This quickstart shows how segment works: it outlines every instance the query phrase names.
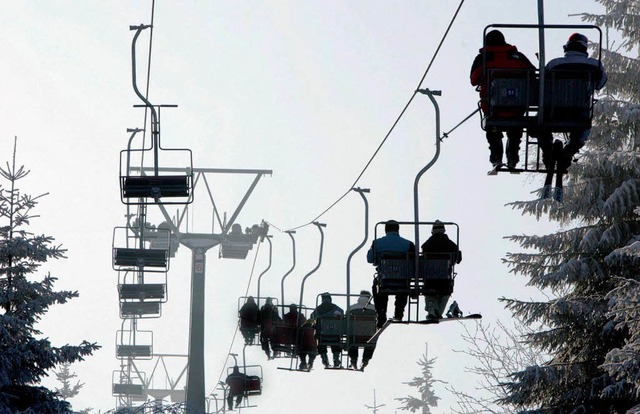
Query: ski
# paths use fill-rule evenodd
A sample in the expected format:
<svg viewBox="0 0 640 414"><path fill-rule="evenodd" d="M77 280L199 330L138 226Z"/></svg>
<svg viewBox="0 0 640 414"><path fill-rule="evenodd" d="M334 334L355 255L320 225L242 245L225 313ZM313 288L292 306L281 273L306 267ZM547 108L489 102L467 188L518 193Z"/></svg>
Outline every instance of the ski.
<svg viewBox="0 0 640 414"><path fill-rule="evenodd" d="M559 140L555 140L553 143L551 152L551 165L547 166L547 174L545 178L542 196L543 199L547 199L552 197L552 186L554 175L555 173L555 187L553 190L553 197L556 201L561 202L563 201L563 177L564 171L561 170L561 166L560 164L563 157L563 143Z"/></svg>
<svg viewBox="0 0 640 414"><path fill-rule="evenodd" d="M483 315L477 314L470 314L470 315L458 317L449 317L437 319L429 319L421 321L418 323L425 324L436 324L447 321L465 320L476 319L481 319Z"/></svg>
<svg viewBox="0 0 640 414"><path fill-rule="evenodd" d="M491 170L487 172L487 175L497 175L499 170L504 167L506 167L506 164L502 163L498 163L500 164L496 164Z"/></svg>

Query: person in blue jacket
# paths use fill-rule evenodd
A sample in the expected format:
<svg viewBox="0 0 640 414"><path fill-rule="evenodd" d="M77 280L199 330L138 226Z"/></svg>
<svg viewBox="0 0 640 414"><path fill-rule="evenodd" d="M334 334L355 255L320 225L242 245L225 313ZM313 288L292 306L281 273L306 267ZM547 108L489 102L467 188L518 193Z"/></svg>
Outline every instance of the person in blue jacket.
<svg viewBox="0 0 640 414"><path fill-rule="evenodd" d="M390 220L385 223L385 236L379 238L373 241L370 249L367 254L367 261L375 266L378 266L378 260L382 254L389 253L402 253L407 254L407 260L413 260L415 247L414 243L404 238L399 235L399 223L394 220ZM372 290L377 316L377 327L381 328L387 320L387 316L388 294L379 292L379 280L375 277ZM402 320L408 299L408 293L395 294L395 305L394 319L398 320Z"/></svg>

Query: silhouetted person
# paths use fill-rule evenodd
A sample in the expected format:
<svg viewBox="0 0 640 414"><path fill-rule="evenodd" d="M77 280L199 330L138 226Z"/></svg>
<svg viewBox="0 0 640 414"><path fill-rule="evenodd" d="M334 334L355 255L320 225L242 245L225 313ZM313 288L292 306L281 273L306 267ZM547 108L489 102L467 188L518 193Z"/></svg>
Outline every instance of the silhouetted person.
<svg viewBox="0 0 640 414"><path fill-rule="evenodd" d="M488 88L487 81L484 77L487 69L536 69L526 56L517 50L516 46L506 43L504 36L499 30L493 30L486 34L484 47L480 49L478 54L474 60L471 68L470 79L472 85L477 86L481 100L481 109L486 115L488 110L487 97ZM521 127L506 128L507 140L507 166L511 169L515 168L519 160L519 149L523 131ZM486 130L486 138L489 144L490 154L490 161L494 167L503 163L503 132L495 128ZM507 111L503 110L490 115L501 118L521 117L525 112L520 111Z"/></svg>
<svg viewBox="0 0 640 414"><path fill-rule="evenodd" d="M274 325L274 321L280 320L277 309L272 302L272 298L267 298L265 304L261 308L258 314L258 321L260 328L260 339L262 348L270 360L277 355L274 352L272 357L272 342L275 334Z"/></svg>
<svg viewBox="0 0 640 414"><path fill-rule="evenodd" d="M370 292L362 289L356 303L350 306L347 313L347 317L353 333L349 333L349 340L358 344L363 345L363 350L362 363L359 369L363 370L368 364L374 353L376 342L368 343L371 337L370 335L358 335L359 330L366 330L370 320L375 318L376 312L371 301L372 296ZM351 345L348 350L348 354L350 361L350 366L354 369L358 369L357 363L359 351L358 346Z"/></svg>
<svg viewBox="0 0 640 414"><path fill-rule="evenodd" d="M563 47L565 56L553 59L545 65L545 76L550 75L550 71L573 71L591 73L591 85L596 90L600 90L607 83L607 75L601 62L597 59L588 57L588 39L584 34L573 33ZM568 142L564 146L562 156L557 165L558 170L564 171L569 167L574 156L584 145L590 134L590 128L570 130ZM543 157L543 162L547 168L553 169L552 154L552 132L541 130L538 138ZM548 188L543 189L543 198L549 198L551 189L549 185ZM589 117L589 112L578 114L571 114L577 117ZM562 194L555 198L562 202Z"/></svg>
<svg viewBox="0 0 640 414"><path fill-rule="evenodd" d="M236 409L240 406L245 392L246 384L248 377L247 375L239 371L239 367L235 365L232 373L228 375L225 382L229 386L227 398L227 402L229 410L233 410L233 401L235 396Z"/></svg>
<svg viewBox="0 0 640 414"><path fill-rule="evenodd" d="M421 247L423 255L427 255L431 253L449 253L452 261L451 265L460 263L462 259L462 255L456 243L450 240L446 232L444 224L440 221L436 220L432 227L431 236L423 243ZM441 319L451 294L429 294L425 296L425 309L428 313L428 319ZM426 279L425 285L429 284L429 279Z"/></svg>
<svg viewBox="0 0 640 414"><path fill-rule="evenodd" d="M344 312L341 308L332 302L331 294L325 292L321 296L321 304L317 306L310 316L312 319L316 319L316 335L318 339L318 351L321 357L324 366L329 368L329 363L327 353L327 347L324 343L328 342L336 345L330 345L333 357L333 366L336 368L341 367L341 355L342 349L340 345L342 331L338 335L328 334L322 330L327 328L323 326L323 319L328 318L338 318L340 329L342 326L342 319Z"/></svg>
<svg viewBox="0 0 640 414"><path fill-rule="evenodd" d="M246 344L253 344L256 333L259 331L258 315L259 311L258 307L253 297L249 296L239 312L240 322L240 330L244 338Z"/></svg>
<svg viewBox="0 0 640 414"><path fill-rule="evenodd" d="M387 254L392 254L396 253L406 257L408 261L413 259L415 246L413 242L403 238L399 234L399 223L394 220L389 220L385 225L385 236L379 238L373 241L372 245L367 254L367 261L377 267L380 259ZM377 277L374 280L372 289L377 317L377 325L380 329L387 320L387 316L388 294L379 292L379 281ZM404 309L407 303L408 298L408 294L405 293L395 294L395 306L394 319L398 320L402 320L404 313Z"/></svg>

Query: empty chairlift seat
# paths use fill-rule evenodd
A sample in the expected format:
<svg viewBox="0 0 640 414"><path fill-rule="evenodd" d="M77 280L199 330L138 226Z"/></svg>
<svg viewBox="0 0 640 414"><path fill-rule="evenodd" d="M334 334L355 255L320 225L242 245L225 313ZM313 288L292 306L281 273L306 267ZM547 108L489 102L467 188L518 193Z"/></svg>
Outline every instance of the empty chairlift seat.
<svg viewBox="0 0 640 414"><path fill-rule="evenodd" d="M164 301L166 292L166 285L159 283L151 284L135 283L133 284L123 284L119 285L119 294L120 300L143 300Z"/></svg>
<svg viewBox="0 0 640 414"><path fill-rule="evenodd" d="M116 353L118 358L148 358L152 357L152 345L116 345Z"/></svg>
<svg viewBox="0 0 640 414"><path fill-rule="evenodd" d="M113 249L113 264L115 270L134 270L138 268L145 268L149 267L159 269L162 271L168 270L168 250L158 249L132 248L119 248L117 247Z"/></svg>
<svg viewBox="0 0 640 414"><path fill-rule="evenodd" d="M193 200L193 167L192 154L189 149L161 148L156 144L149 148L139 149L129 148L120 152L120 175L121 201L127 205L166 204L190 204Z"/></svg>
<svg viewBox="0 0 640 414"><path fill-rule="evenodd" d="M124 199L135 198L152 198L154 199L166 197L189 197L190 187L190 175L159 175L157 176L126 176L122 177L122 194Z"/></svg>
<svg viewBox="0 0 640 414"><path fill-rule="evenodd" d="M160 316L161 306L161 302L153 302L136 301L132 302L120 302L120 309L121 317L125 318L130 317L149 317Z"/></svg>
<svg viewBox="0 0 640 414"><path fill-rule="evenodd" d="M121 383L113 383L112 386L112 394L115 396L121 396L144 397L144 390L143 385L139 384Z"/></svg>

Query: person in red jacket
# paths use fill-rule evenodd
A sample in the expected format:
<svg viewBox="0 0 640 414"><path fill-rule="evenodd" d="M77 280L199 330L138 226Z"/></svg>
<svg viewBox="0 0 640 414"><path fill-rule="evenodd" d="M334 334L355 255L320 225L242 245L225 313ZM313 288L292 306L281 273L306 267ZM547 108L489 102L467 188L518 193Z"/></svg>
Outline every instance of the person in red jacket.
<svg viewBox="0 0 640 414"><path fill-rule="evenodd" d="M485 69L536 69L525 55L518 51L515 46L506 43L504 36L499 30L493 30L485 35L485 46L479 50L479 53L474 60L471 68L470 79L472 85L477 87L480 94L482 111L486 114L487 110L487 81L484 77ZM508 140L506 149L507 157L507 166L511 169L515 168L519 160L519 148L523 132L522 128L507 128L506 132ZM503 154L502 131L495 129L487 129L486 136L490 151L490 162L495 166L502 163ZM501 117L518 117L523 113L504 112L493 115Z"/></svg>

